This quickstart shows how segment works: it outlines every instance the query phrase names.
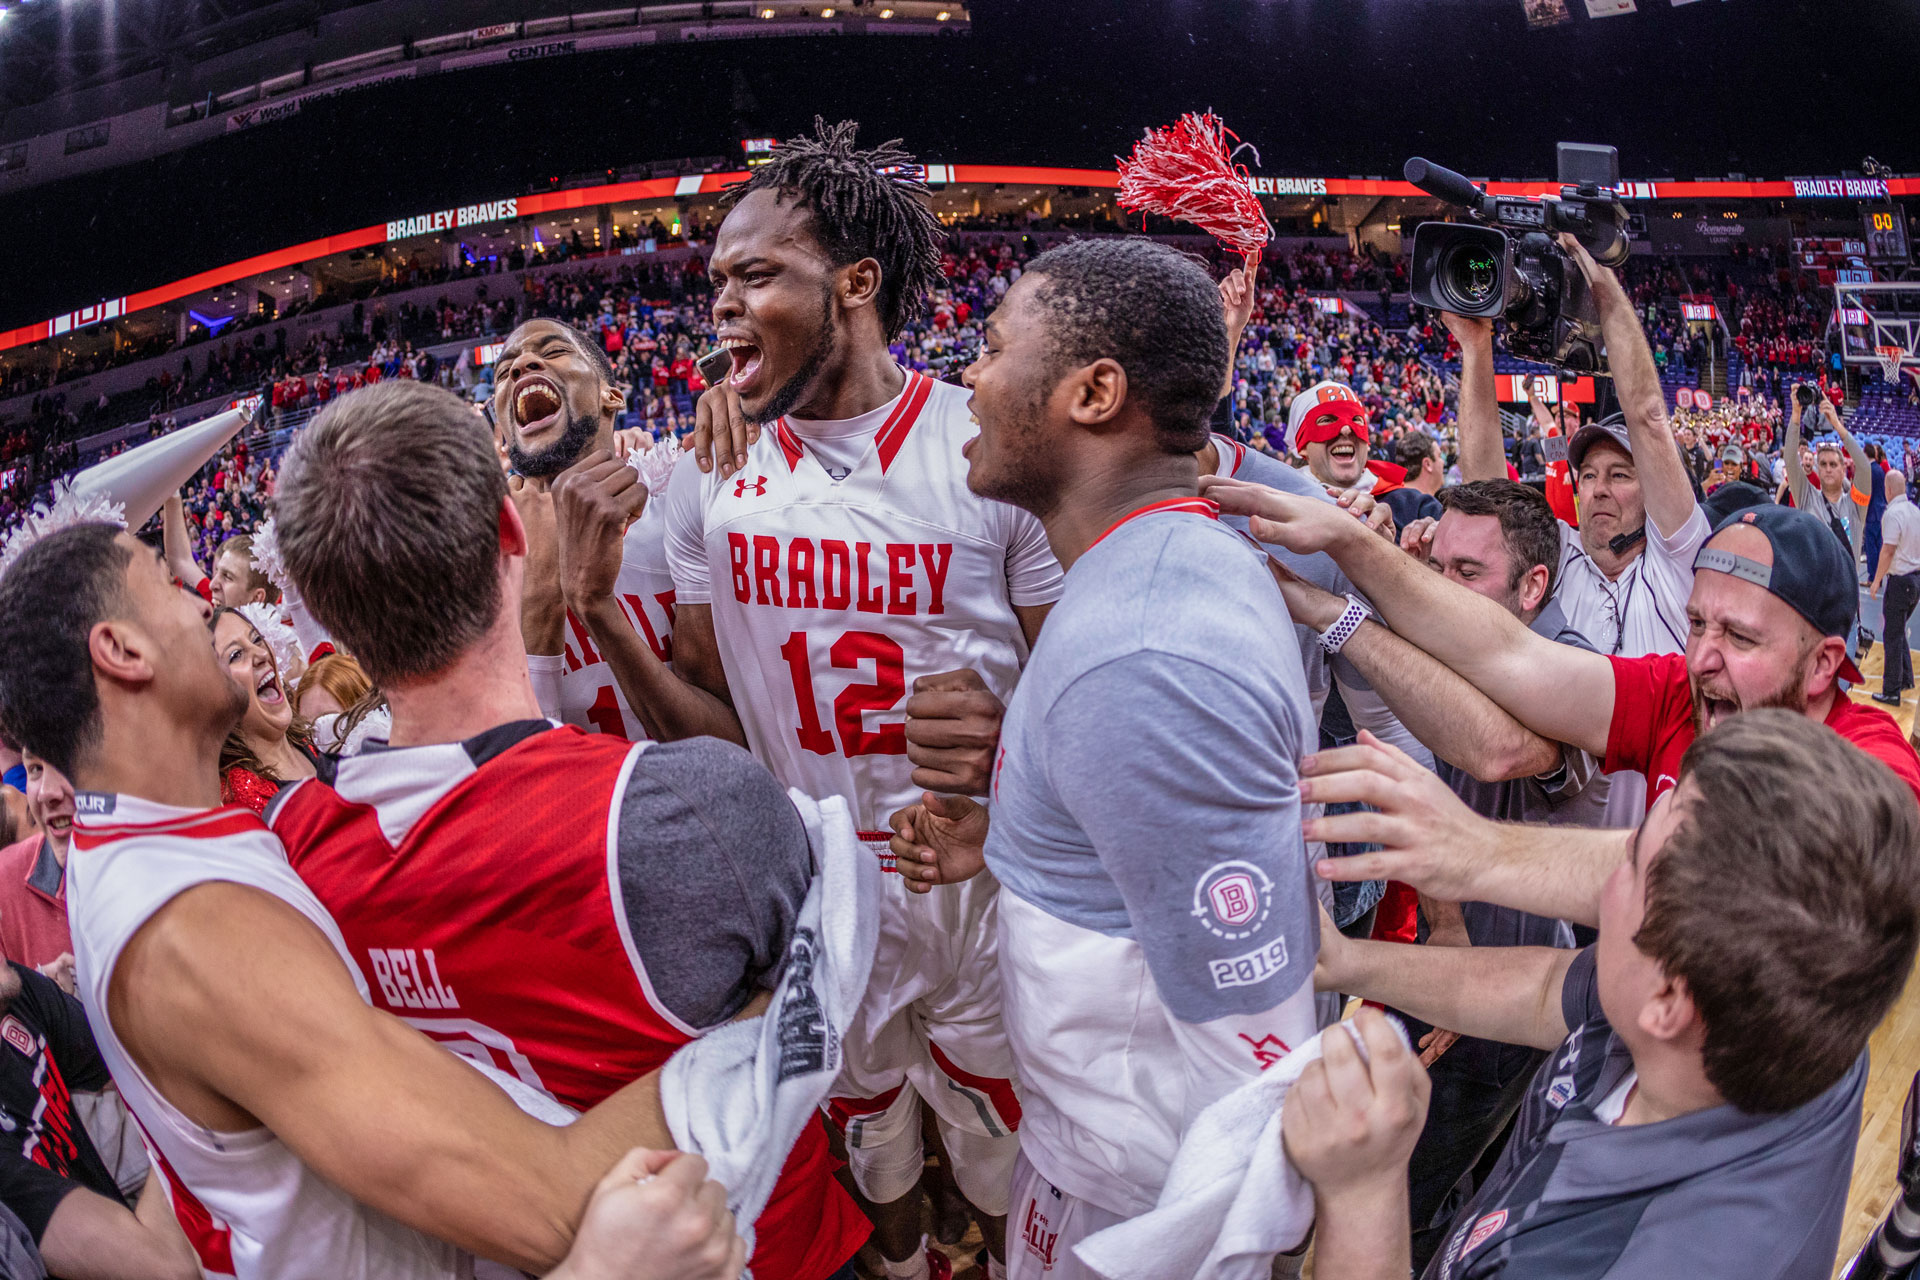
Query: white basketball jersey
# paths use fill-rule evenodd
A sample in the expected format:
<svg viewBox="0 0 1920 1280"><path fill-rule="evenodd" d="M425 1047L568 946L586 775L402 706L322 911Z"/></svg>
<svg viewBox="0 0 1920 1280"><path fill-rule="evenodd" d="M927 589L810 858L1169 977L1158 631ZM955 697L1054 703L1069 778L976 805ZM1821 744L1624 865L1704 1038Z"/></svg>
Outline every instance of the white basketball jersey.
<svg viewBox="0 0 1920 1280"><path fill-rule="evenodd" d="M666 517L662 498L650 499L624 537L622 562L615 584L615 598L637 635L665 662L670 663L675 591L665 552ZM593 642L586 626L568 611L565 619L560 719L566 723L637 742L651 738L630 707L611 670Z"/></svg>
<svg viewBox="0 0 1920 1280"><path fill-rule="evenodd" d="M187 1118L155 1090L121 1045L105 1010L109 980L124 945L159 908L182 892L204 882L234 882L263 890L298 910L327 936L365 999L368 991L332 919L290 868L279 840L249 811L233 807L205 810L175 808L124 795L80 794L66 881L78 990L103 1058L145 1137L154 1168L205 1274L252 1280L465 1280L473 1271L472 1257L371 1210L313 1172L269 1130L217 1133Z"/></svg>
<svg viewBox="0 0 1920 1280"><path fill-rule="evenodd" d="M968 489L962 446L977 433L963 389L909 371L901 396L869 414L842 422L779 421L750 448L745 468L724 479L683 458L667 495L667 550L680 603L709 604L732 699L753 751L783 783L816 796L845 796L863 833L885 832L891 812L918 799L906 753L903 704L917 678L968 667L1003 701L1009 699L1028 650L1014 606L1043 605L1058 598L1063 577L1038 520L1017 508L979 498Z"/></svg>

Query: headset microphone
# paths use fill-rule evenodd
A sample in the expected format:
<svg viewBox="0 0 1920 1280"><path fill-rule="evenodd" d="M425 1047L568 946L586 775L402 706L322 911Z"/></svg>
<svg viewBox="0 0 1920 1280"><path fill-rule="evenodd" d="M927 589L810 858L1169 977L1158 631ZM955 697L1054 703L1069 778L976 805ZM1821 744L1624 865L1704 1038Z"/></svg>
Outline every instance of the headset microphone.
<svg viewBox="0 0 1920 1280"><path fill-rule="evenodd" d="M1609 541L1608 545L1613 554L1621 555L1645 540L1645 526L1636 530L1616 536Z"/></svg>

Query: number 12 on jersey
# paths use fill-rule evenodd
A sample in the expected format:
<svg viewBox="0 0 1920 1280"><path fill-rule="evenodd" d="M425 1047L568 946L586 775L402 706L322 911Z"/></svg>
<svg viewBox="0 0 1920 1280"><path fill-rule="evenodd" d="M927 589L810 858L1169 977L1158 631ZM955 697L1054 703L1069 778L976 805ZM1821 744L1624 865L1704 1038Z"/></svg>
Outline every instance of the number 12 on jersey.
<svg viewBox="0 0 1920 1280"><path fill-rule="evenodd" d="M828 658L833 669L859 672L867 659L874 663L871 683L849 683L833 701L833 719L839 735L838 750L846 756L906 754L904 721L885 724L872 731L866 728L865 713L891 711L905 696L904 654L898 642L881 633L854 629L841 634L828 648ZM823 726L814 686L807 632L795 631L779 648L792 680L800 721L795 732L802 748L818 756L836 753L835 737Z"/></svg>

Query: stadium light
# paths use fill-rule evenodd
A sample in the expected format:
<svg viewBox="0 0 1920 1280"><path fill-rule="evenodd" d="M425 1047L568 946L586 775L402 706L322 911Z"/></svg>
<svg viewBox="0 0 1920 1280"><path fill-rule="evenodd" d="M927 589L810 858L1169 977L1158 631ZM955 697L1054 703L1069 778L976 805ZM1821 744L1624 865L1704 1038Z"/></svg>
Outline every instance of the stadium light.
<svg viewBox="0 0 1920 1280"><path fill-rule="evenodd" d="M885 8L880 10L878 16L882 19L889 19L894 15L894 10L890 8Z"/></svg>
<svg viewBox="0 0 1920 1280"><path fill-rule="evenodd" d="M826 7L821 10L821 17L824 19L829 19L833 17L835 12L834 8L830 7Z"/></svg>
<svg viewBox="0 0 1920 1280"><path fill-rule="evenodd" d="M936 21L944 22L949 20L951 16L950 10L941 10L936 15Z"/></svg>
<svg viewBox="0 0 1920 1280"><path fill-rule="evenodd" d="M775 11L771 8L763 8L760 12L761 19L772 19L775 15Z"/></svg>

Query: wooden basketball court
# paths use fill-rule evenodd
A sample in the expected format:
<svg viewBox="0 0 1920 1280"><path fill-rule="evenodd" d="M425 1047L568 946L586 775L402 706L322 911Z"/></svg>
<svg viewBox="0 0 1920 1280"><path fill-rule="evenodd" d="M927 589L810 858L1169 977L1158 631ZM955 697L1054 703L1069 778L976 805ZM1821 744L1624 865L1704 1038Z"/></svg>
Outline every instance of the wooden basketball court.
<svg viewBox="0 0 1920 1280"><path fill-rule="evenodd" d="M1871 1071L1863 1107L1861 1139L1856 1155L1851 1189L1835 1269L1835 1276L1888 1211L1894 1198L1900 1122L1906 1094L1920 1065L1920 985L1909 979L1908 988L1870 1041ZM1877 644L1860 665L1866 684L1852 691L1855 700L1876 707L1869 694L1879 689L1885 648ZM1912 734L1917 703L1915 691L1909 691L1901 708L1880 708L1896 715L1903 729Z"/></svg>

